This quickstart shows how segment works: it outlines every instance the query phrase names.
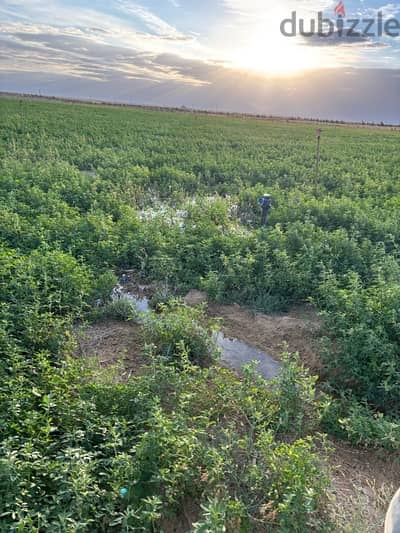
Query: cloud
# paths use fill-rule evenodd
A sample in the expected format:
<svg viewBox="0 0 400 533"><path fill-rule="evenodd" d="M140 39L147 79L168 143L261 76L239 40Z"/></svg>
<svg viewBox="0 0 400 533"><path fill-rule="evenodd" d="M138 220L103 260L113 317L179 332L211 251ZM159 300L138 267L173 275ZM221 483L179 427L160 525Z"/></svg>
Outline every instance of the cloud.
<svg viewBox="0 0 400 533"><path fill-rule="evenodd" d="M345 46L349 47L356 46L360 46L366 48L386 48L390 46L382 42L374 41L363 33L355 31L350 31L350 28L344 28L342 33L335 31L330 34L326 33L325 35L317 33L304 38L302 45L303 44L310 46L329 46L340 47Z"/></svg>
<svg viewBox="0 0 400 533"><path fill-rule="evenodd" d="M207 83L207 79L201 77L201 72L188 68L188 62L178 56L151 52L120 46L112 46L98 39L97 29L55 28L55 27L14 24L0 27L0 46L4 55L0 64L0 71L18 72L31 72L35 71L53 73L63 73L67 75L86 78L94 78L105 81L110 80L113 76L130 78L132 77L150 79L156 82L171 79L176 80L183 84L197 85Z"/></svg>
<svg viewBox="0 0 400 533"><path fill-rule="evenodd" d="M278 14L282 17L289 16L292 11L296 11L300 16L304 14L315 13L322 11L332 6L332 0L281 0L273 4L266 5L265 0L221 0L227 10L235 14L259 19L270 19L271 15Z"/></svg>
<svg viewBox="0 0 400 533"><path fill-rule="evenodd" d="M360 12L364 15L368 16L377 17L380 12L382 15L384 20L386 20L395 17L400 14L400 3L391 3L384 5L377 8L365 8Z"/></svg>
<svg viewBox="0 0 400 533"><path fill-rule="evenodd" d="M150 31L163 38L171 40L185 41L186 40L192 40L193 37L184 34L180 32L174 27L141 5L129 0L117 0L116 7L125 13L141 20Z"/></svg>

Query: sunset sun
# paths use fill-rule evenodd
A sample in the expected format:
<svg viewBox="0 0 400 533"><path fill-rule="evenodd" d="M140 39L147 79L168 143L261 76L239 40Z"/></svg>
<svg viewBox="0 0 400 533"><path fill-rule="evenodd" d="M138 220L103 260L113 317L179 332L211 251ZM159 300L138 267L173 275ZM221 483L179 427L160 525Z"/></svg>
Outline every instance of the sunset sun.
<svg viewBox="0 0 400 533"><path fill-rule="evenodd" d="M310 46L306 46L304 42L278 35L273 35L269 36L261 33L249 37L247 42L244 47L232 51L231 60L232 66L242 69L261 74L276 76L288 76L301 73L308 70L313 70L325 67L336 67L335 58L319 48Z"/></svg>

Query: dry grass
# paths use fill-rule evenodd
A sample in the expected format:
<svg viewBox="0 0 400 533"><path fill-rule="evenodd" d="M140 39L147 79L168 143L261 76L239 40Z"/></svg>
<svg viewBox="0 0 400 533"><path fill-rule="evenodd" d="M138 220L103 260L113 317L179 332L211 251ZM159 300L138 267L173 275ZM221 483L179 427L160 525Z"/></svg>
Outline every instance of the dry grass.
<svg viewBox="0 0 400 533"><path fill-rule="evenodd" d="M330 492L331 506L331 516L339 531L346 533L379 533L383 531L386 512L392 498L400 483L400 461L396 454L373 450L365 450L351 447L342 442L332 442L333 451L330 461L332 472L332 487Z"/></svg>
<svg viewBox="0 0 400 533"><path fill-rule="evenodd" d="M143 366L148 362L143 354L143 341L140 326L132 321L126 322L111 320L98 322L92 326L77 331L78 351L78 355L87 358L92 358L97 364L103 370L116 365L120 366L121 377L128 378L129 376L138 374Z"/></svg>

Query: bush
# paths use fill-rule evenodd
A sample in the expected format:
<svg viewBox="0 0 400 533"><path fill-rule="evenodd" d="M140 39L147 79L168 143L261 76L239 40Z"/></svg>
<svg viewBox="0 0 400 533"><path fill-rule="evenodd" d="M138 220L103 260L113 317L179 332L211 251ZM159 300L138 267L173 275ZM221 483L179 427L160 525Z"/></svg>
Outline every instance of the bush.
<svg viewBox="0 0 400 533"><path fill-rule="evenodd" d="M161 311L163 306L167 305L175 299L172 290L166 285L157 288L153 295L151 297L150 301L150 305L156 312L160 310Z"/></svg>
<svg viewBox="0 0 400 533"><path fill-rule="evenodd" d="M106 305L93 309L88 315L88 319L92 321L108 319L123 321L133 320L138 317L138 313L133 303L126 299L123 298L112 302L108 302Z"/></svg>
<svg viewBox="0 0 400 533"><path fill-rule="evenodd" d="M338 400L332 398L326 397L323 403L323 408L321 412L321 420L322 428L329 433L349 441L354 445L378 448L383 448L395 451L400 449L400 424L394 419L381 413L372 411L367 405L363 405L353 399L347 399L343 398Z"/></svg>
<svg viewBox="0 0 400 533"><path fill-rule="evenodd" d="M201 366L205 366L214 360L217 355L214 336L216 324L207 320L204 311L200 308L192 308L186 306L174 299L170 304L159 304L160 315L150 314L144 318L145 341L154 348L153 353L179 365L183 365L186 361Z"/></svg>
<svg viewBox="0 0 400 533"><path fill-rule="evenodd" d="M279 429L271 413L280 410L274 401L261 401L269 396L264 382L254 382L251 388L238 381L232 373L217 367L207 369L191 366L181 369L155 362L148 372L119 385L104 378L98 384L79 361L66 360L62 366L54 366L43 354L29 362L15 354L0 370L9 379L0 381L0 418L2 433L0 471L1 531L54 531L79 530L83 533L128 530L161 531L163 521L180 515L187 501L198 502L202 509L195 531L229 530L248 532L259 526L267 530L306 532L322 524L322 510L327 481L318 456L319 445L310 438L282 444L274 433Z"/></svg>
<svg viewBox="0 0 400 533"><path fill-rule="evenodd" d="M320 289L320 304L324 307L323 315L327 329L333 341L323 355L327 368L331 371L330 381L338 390L351 391L359 401L366 401L387 412L400 413L400 398L399 394L400 380L400 288L398 284L389 283L379 278L372 287L365 288L357 275L350 275L346 289L340 287L334 276L329 276Z"/></svg>
<svg viewBox="0 0 400 533"><path fill-rule="evenodd" d="M299 353L295 354L283 353L281 358L282 366L281 370L273 385L273 395L276 405L279 405L279 411L277 414L277 426L280 431L296 435L306 435L318 425L318 404L316 400L316 391L315 386L318 378L315 376L310 376L309 371L301 363Z"/></svg>

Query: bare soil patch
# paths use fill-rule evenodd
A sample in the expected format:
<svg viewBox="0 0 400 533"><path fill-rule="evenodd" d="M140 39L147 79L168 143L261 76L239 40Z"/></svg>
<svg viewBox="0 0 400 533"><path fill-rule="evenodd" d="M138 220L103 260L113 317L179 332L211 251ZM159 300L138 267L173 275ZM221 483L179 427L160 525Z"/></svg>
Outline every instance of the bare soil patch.
<svg viewBox="0 0 400 533"><path fill-rule="evenodd" d="M322 327L321 320L313 309L305 306L292 309L289 313L284 315L278 314L268 315L252 312L237 305L225 305L209 304L209 312L212 317L222 317L221 328L226 336L240 339L279 360L282 353L286 349L292 352L298 352L307 366L314 372L322 373L323 366L318 355L318 346L317 339Z"/></svg>
<svg viewBox="0 0 400 533"><path fill-rule="evenodd" d="M400 458L395 454L376 450L355 448L341 441L332 441L333 452L330 458L332 487L330 493L333 499L333 512L341 531L351 533L379 533L383 531L386 513L392 497L400 485Z"/></svg>
<svg viewBox="0 0 400 533"><path fill-rule="evenodd" d="M121 362L131 375L139 373L141 368L146 364L146 360L143 354L143 344L140 326L133 322L124 322L110 320L106 321L102 321L81 330L77 333L79 355L83 357L92 357L98 359L99 364L102 368L106 368Z"/></svg>

